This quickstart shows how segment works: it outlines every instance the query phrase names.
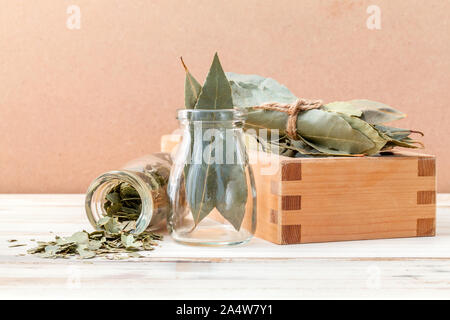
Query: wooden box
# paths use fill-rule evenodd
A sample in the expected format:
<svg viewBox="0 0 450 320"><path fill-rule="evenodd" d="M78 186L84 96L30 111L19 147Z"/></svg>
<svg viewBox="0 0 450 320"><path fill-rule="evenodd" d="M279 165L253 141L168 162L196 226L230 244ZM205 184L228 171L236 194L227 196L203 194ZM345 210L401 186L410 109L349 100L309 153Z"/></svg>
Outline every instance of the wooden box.
<svg viewBox="0 0 450 320"><path fill-rule="evenodd" d="M435 235L436 189L436 168L434 156L404 152L398 152L393 155L366 157L293 158L272 155L261 152L249 152L257 189L257 229L256 236L278 244L287 244L389 238L431 236ZM164 136L162 140L162 151L169 152L175 147L179 137L173 136Z"/></svg>

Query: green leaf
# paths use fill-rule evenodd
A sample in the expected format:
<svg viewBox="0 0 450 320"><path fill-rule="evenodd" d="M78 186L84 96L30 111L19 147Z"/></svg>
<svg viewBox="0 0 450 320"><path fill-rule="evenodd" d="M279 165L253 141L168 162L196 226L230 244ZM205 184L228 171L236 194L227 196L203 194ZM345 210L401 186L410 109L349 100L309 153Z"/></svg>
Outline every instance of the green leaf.
<svg viewBox="0 0 450 320"><path fill-rule="evenodd" d="M337 113L314 109L299 114L297 120L297 129L298 133L303 139L316 145L320 145L327 148L351 154L360 154L374 147L375 145L370 139L357 130L355 130L343 119Z"/></svg>
<svg viewBox="0 0 450 320"><path fill-rule="evenodd" d="M135 200L140 200L140 198L139 194L134 187L127 183L121 183L120 186L120 198L118 198L118 201L128 198L137 199Z"/></svg>
<svg viewBox="0 0 450 320"><path fill-rule="evenodd" d="M364 151L363 153L368 155L372 155L377 153L384 147L387 142L387 140L380 135L376 129L366 122L356 117L343 114L339 115L351 125L353 129L357 130L371 140L375 144L372 148Z"/></svg>
<svg viewBox="0 0 450 320"><path fill-rule="evenodd" d="M105 217L101 217L97 222L97 226L101 227L108 223L112 218L108 216L103 216Z"/></svg>
<svg viewBox="0 0 450 320"><path fill-rule="evenodd" d="M195 79L189 71L185 64L182 57L181 57L181 61L186 72L185 83L185 107L188 109L193 109L197 103L199 97L202 89L202 87L199 82Z"/></svg>
<svg viewBox="0 0 450 320"><path fill-rule="evenodd" d="M77 232L75 233L70 237L64 239L68 242L74 242L78 244L87 244L89 240L89 235L87 232L83 231L81 232Z"/></svg>
<svg viewBox="0 0 450 320"><path fill-rule="evenodd" d="M221 145L223 150L223 155L215 155L218 162L215 167L217 185L216 198L216 207L219 212L227 221L231 223L236 230L239 231L244 218L247 200L247 182L245 168L246 161L245 154L241 153L240 143L235 135L227 135L226 128L219 131L216 137L217 145ZM227 141L225 138L232 139L232 141Z"/></svg>
<svg viewBox="0 0 450 320"><path fill-rule="evenodd" d="M58 253L60 249L60 246L58 245L47 245L45 248L45 253L50 256L52 256Z"/></svg>
<svg viewBox="0 0 450 320"><path fill-rule="evenodd" d="M356 154L352 154L346 151L337 150L323 145L313 143L304 139L300 137L305 144L318 151L323 155L336 156L360 156L363 155L358 153Z"/></svg>
<svg viewBox="0 0 450 320"><path fill-rule="evenodd" d="M356 100L346 101L351 105L362 112L361 119L371 124L379 124L401 119L407 116L394 108L382 103L374 101L361 99L360 100Z"/></svg>
<svg viewBox="0 0 450 320"><path fill-rule="evenodd" d="M214 208L216 204L216 181L215 166L204 164L191 164L186 177L186 192L187 198L193 217L195 226L197 226Z"/></svg>
<svg viewBox="0 0 450 320"><path fill-rule="evenodd" d="M359 117L362 115L362 111L357 108L349 102L343 101L339 101L335 102L332 102L322 106L321 108L324 110L328 111L332 111L342 113L350 116L354 116Z"/></svg>
<svg viewBox="0 0 450 320"><path fill-rule="evenodd" d="M285 86L270 78L266 78L256 75L250 75L238 74L230 72L225 73L231 85L233 102L235 107L248 107L255 106L270 102L291 103L297 100L297 97L291 92Z"/></svg>
<svg viewBox="0 0 450 320"><path fill-rule="evenodd" d="M111 193L108 193L105 198L111 202L114 203L119 203L121 198L119 193L115 192Z"/></svg>
<svg viewBox="0 0 450 320"><path fill-rule="evenodd" d="M217 201L216 205L217 209L224 218L233 225L233 226L239 232L245 213L247 198L247 188L245 172L242 165L229 165L223 164L221 165L216 165L217 179Z"/></svg>
<svg viewBox="0 0 450 320"><path fill-rule="evenodd" d="M104 228L107 233L112 234L117 234L121 231L119 223L117 218L113 218L108 220L108 222L104 224Z"/></svg>
<svg viewBox="0 0 450 320"><path fill-rule="evenodd" d="M90 259L95 257L96 255L97 254L93 251L91 251L84 245L79 245L76 250L78 254L79 254L81 259Z"/></svg>
<svg viewBox="0 0 450 320"><path fill-rule="evenodd" d="M98 240L90 240L88 244L87 248L92 251L95 251L101 248L102 244L102 242Z"/></svg>
<svg viewBox="0 0 450 320"><path fill-rule="evenodd" d="M196 109L229 109L233 108L233 102L231 92L231 88L227 78L223 70L218 57L217 53L216 53L205 82L204 84L196 105L195 106Z"/></svg>
<svg viewBox="0 0 450 320"><path fill-rule="evenodd" d="M403 139L409 136L412 132L411 130L386 126L378 125L373 126L379 131L385 134L390 138L392 139L399 140Z"/></svg>
<svg viewBox="0 0 450 320"><path fill-rule="evenodd" d="M130 234L128 235L123 234L121 235L121 239L122 245L126 248L133 247L135 244L135 240L134 236Z"/></svg>
<svg viewBox="0 0 450 320"><path fill-rule="evenodd" d="M394 146L398 146L408 148L418 148L417 144L423 146L421 142L410 139L409 136L412 132L411 130L391 127L386 126L376 125L375 128L379 133L383 137L388 141L386 147L391 148Z"/></svg>

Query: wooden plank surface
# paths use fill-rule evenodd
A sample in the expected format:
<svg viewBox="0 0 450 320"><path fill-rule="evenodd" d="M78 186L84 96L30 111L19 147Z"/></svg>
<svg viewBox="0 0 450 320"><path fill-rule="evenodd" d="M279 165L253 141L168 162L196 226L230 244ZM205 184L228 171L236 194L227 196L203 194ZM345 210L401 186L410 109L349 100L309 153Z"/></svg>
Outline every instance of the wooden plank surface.
<svg viewBox="0 0 450 320"><path fill-rule="evenodd" d="M56 234L64 236L83 229L90 230L83 208L84 195L0 195L0 298L97 298L214 299L225 298L246 299L348 298L450 298L450 195L438 194L437 199L438 206L435 237L305 244L281 246L256 238L246 245L238 247L210 248L184 246L174 243L168 236L155 251L146 253L146 258L123 261L111 261L102 259L86 260L48 260L30 256L17 256L33 245L30 239L49 240ZM16 239L29 245L25 247L10 248L7 239ZM425 222L423 228L430 228Z"/></svg>

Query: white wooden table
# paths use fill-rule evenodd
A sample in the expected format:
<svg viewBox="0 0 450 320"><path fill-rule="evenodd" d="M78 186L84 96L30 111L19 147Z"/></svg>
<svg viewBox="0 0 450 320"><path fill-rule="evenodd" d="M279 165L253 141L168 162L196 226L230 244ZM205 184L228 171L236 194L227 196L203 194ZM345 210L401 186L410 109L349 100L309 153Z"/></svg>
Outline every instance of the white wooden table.
<svg viewBox="0 0 450 320"><path fill-rule="evenodd" d="M438 197L437 237L342 242L280 246L256 238L246 245L238 247L210 248L184 246L174 243L168 235L156 250L146 253L146 258L115 261L98 258L92 260L66 259L48 260L29 255L19 256L34 244L30 239L49 241L55 234L66 236L83 229L92 230L84 214L84 195L0 195L0 298L88 298L214 299L277 299L344 298L450 298L450 195L441 193ZM16 239L29 245L24 247L10 248L7 239Z"/></svg>

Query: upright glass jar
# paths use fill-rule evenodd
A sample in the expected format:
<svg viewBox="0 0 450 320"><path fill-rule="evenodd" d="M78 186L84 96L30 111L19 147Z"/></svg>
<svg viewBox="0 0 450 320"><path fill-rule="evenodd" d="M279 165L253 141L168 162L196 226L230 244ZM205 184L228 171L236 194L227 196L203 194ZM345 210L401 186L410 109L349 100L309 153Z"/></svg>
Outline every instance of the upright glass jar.
<svg viewBox="0 0 450 320"><path fill-rule="evenodd" d="M127 190L131 192L131 198L121 198L125 201L138 200L139 206L129 208L129 210L135 210L132 232L136 233L140 233L146 230L155 230L164 226L167 217L170 211L170 205L167 195L167 187L172 161L169 153L154 153L131 161L124 166L122 170L118 171L111 171L103 174L96 178L90 185L86 194L85 203L85 209L88 218L93 227L99 229L98 222L102 217L109 216L120 216L120 207L117 211L117 215L112 215L107 211L108 207L108 195L115 192L116 188L119 195L121 194L120 185L128 186Z"/></svg>
<svg viewBox="0 0 450 320"><path fill-rule="evenodd" d="M181 243L196 245L232 245L244 243L250 240L256 230L256 193L253 174L248 160L243 137L243 126L245 118L245 112L241 110L230 109L216 110L194 109L184 109L177 112L183 135L175 157L169 181L168 192L172 208L172 212L168 220L168 228L174 240Z"/></svg>

